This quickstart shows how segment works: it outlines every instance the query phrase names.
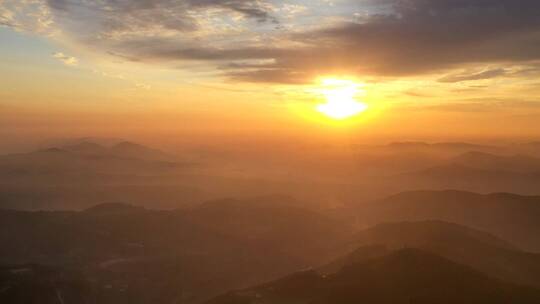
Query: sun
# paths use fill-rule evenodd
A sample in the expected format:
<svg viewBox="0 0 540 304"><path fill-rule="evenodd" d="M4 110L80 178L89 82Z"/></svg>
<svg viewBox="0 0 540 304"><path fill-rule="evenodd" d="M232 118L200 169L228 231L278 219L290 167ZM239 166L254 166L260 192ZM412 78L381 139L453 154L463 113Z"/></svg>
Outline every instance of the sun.
<svg viewBox="0 0 540 304"><path fill-rule="evenodd" d="M351 80L332 78L326 78L321 80L321 91L326 100L326 103L317 105L316 110L330 118L338 120L343 120L352 117L361 113L368 109L368 105L364 103L360 102L355 99L359 93L363 92L362 85Z"/></svg>

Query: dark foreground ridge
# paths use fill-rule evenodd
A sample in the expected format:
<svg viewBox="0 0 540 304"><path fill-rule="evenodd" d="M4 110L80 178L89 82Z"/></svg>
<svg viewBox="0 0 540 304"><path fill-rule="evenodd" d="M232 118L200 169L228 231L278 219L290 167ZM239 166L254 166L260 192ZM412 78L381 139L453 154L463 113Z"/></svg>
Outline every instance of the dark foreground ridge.
<svg viewBox="0 0 540 304"><path fill-rule="evenodd" d="M211 300L206 304L287 303L313 303L324 304L339 303L343 304L354 303L406 304L413 303L429 304L436 303L448 304L463 303L538 303L540 299L540 290L511 284L490 278L470 268L430 253L415 249L403 249L382 257L345 266L337 273L330 275L321 275L313 270L300 273L257 287L227 294Z"/></svg>

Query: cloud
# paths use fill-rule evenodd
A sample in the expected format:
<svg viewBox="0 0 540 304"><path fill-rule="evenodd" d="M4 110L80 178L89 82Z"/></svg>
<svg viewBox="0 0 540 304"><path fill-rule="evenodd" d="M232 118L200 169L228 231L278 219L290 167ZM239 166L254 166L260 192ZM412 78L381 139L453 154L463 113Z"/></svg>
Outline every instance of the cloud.
<svg viewBox="0 0 540 304"><path fill-rule="evenodd" d="M314 31L310 31L298 34L296 38L309 46L302 57L295 55L291 58L281 58L279 62L282 66L296 69L317 66L322 69L347 69L355 73L389 76L411 75L434 72L469 64L507 62L522 62L540 59L540 2L531 0L419 0L399 1L392 1L392 14L372 14L360 22L349 22Z"/></svg>
<svg viewBox="0 0 540 304"><path fill-rule="evenodd" d="M431 104L427 105L405 106L403 107L409 110L421 111L458 112L470 113L475 112L498 112L521 111L525 112L530 111L536 111L540 110L540 101L530 100L487 98L479 98L477 99L472 99L460 102L452 102L434 105Z"/></svg>
<svg viewBox="0 0 540 304"><path fill-rule="evenodd" d="M346 0L329 3L312 3L302 2L305 7L284 4L274 0L117 0L86 1L80 0L31 0L48 12L56 27L78 44L106 54L113 54L121 59L178 67L178 62L193 61L206 63L227 76L244 81L297 83L310 81L313 77L323 74L344 74L398 77L431 73L450 74L441 78L442 83L495 78L506 73L499 66L523 65L540 61L540 0ZM14 14L0 12L0 23L9 26L24 24L20 11ZM452 74L454 69L468 69L477 64L492 66L491 70L468 74ZM15 2L5 0L1 3Z"/></svg>
<svg viewBox="0 0 540 304"><path fill-rule="evenodd" d="M72 66L77 66L78 64L78 59L74 57L65 55L65 54L61 52L57 52L53 54L52 57L57 59L64 63L65 65Z"/></svg>
<svg viewBox="0 0 540 304"><path fill-rule="evenodd" d="M135 84L136 88L146 90L150 90L151 88L152 87L148 84L142 83L137 83Z"/></svg>
<svg viewBox="0 0 540 304"><path fill-rule="evenodd" d="M204 8L211 7L226 8L238 12L247 17L255 19L261 22L271 21L275 22L278 20L271 16L270 17L268 6L264 6L264 2L260 1L246 0L189 0L188 3L191 7L200 7Z"/></svg>
<svg viewBox="0 0 540 304"><path fill-rule="evenodd" d="M456 74L448 75L443 77L438 80L439 82L448 83L455 83L469 81L490 79L506 75L508 74L507 70L500 68L486 70L485 71L474 73Z"/></svg>
<svg viewBox="0 0 540 304"><path fill-rule="evenodd" d="M287 47L266 46L262 47L232 47L215 49L204 46L185 48L181 46L167 46L165 52L161 47L147 48L137 57L170 60L240 61L248 59L274 60L273 64L258 68L229 65L228 75L248 81L296 82L300 79L309 80L317 75L334 73L387 76L406 76L427 73L436 73L473 64L500 63L512 63L521 64L540 60L540 2L531 0L412 0L404 1L396 0L385 2L393 9L387 14L374 13L357 22L342 22L313 30L309 29L281 36L274 45L287 45ZM497 68L475 75L461 76L461 81L494 77L502 75L503 71Z"/></svg>
<svg viewBox="0 0 540 304"><path fill-rule="evenodd" d="M143 0L121 1L114 0L92 1L70 0L47 0L49 7L55 12L58 22L65 25L74 26L77 31L75 34L84 34L86 39L96 39L119 38L135 36L151 37L163 35L170 37L175 34L193 32L199 30L208 22L208 18L213 18L217 15L226 16L232 14L255 20L261 23L276 20L269 12L263 1L249 0ZM214 16L207 15L210 11ZM80 26L88 26L86 29Z"/></svg>
<svg viewBox="0 0 540 304"><path fill-rule="evenodd" d="M277 23L277 18L271 15L274 6L263 0L109 0L94 1L77 0L0 0L0 25L7 26L19 30L34 32L42 32L47 28L54 27L65 35L80 43L102 49L114 44L118 44L136 38L166 37L182 42L208 34L210 31L221 32L234 27L242 20L254 20L258 23Z"/></svg>
<svg viewBox="0 0 540 304"><path fill-rule="evenodd" d="M50 8L44 0L22 0L18 1L10 0L0 0L0 26L10 27L18 31L24 31L37 33L49 36L55 32L52 27L53 23L53 17Z"/></svg>

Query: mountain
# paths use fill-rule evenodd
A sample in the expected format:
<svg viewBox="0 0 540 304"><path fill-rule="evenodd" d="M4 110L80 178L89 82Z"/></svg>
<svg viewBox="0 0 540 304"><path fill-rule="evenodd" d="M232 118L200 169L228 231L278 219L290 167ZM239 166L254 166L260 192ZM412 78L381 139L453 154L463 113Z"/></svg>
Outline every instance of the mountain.
<svg viewBox="0 0 540 304"><path fill-rule="evenodd" d="M489 145L483 145L471 143L463 142L439 142L441 143L436 143L432 144L433 147L442 148L452 149L463 150L472 150L476 149L481 150L496 150L500 148L500 147L493 146Z"/></svg>
<svg viewBox="0 0 540 304"><path fill-rule="evenodd" d="M10 266L0 267L0 303L25 304L35 303L46 304L69 303L88 303L97 298L91 291L93 290L100 290L88 282L82 281L79 274L50 267L35 265L20 265L16 266Z"/></svg>
<svg viewBox="0 0 540 304"><path fill-rule="evenodd" d="M432 143L413 141L404 141L402 142L393 142L388 144L387 147L402 148L412 148L416 149L429 148L452 149L461 150L484 149L493 149L497 148L493 146L482 145L464 142L442 142Z"/></svg>
<svg viewBox="0 0 540 304"><path fill-rule="evenodd" d="M437 247L448 247L448 249L458 249L463 250L469 246L486 246L490 248L505 250L518 250L515 246L505 241L486 232L460 225L452 223L440 221L420 221L418 222L405 222L383 223L361 231L355 235L355 241L360 244L370 244L374 243L383 244L392 248L401 248L406 247L423 248L424 246Z"/></svg>
<svg viewBox="0 0 540 304"><path fill-rule="evenodd" d="M279 196L259 197L254 199L238 200L233 199L213 201L202 204L191 210L184 212L185 218L191 222L231 237L244 239L255 244L274 247L298 259L306 260L314 264L341 252L340 244L351 236L352 230L347 225L328 218L319 213L298 206L299 202ZM303 246L297 246L300 242Z"/></svg>
<svg viewBox="0 0 540 304"><path fill-rule="evenodd" d="M378 250L372 250L372 255L379 254L403 248L418 248L447 258L457 263L467 265L489 275L506 281L540 287L540 254L530 253L522 251L510 244L488 233L474 229L455 224L437 221L423 221L421 222L406 222L381 224L362 231L355 236L355 244L363 250L357 251L341 262L341 265L350 264L353 260L359 261L364 260L369 248Z"/></svg>
<svg viewBox="0 0 540 304"><path fill-rule="evenodd" d="M61 274L66 271L78 273L76 280L92 292L106 288L108 293L98 293L102 303L166 303L180 300L184 303L194 303L233 289L242 288L277 278L292 272L327 261L332 254L337 254L335 244L340 243L347 228L343 223L332 221L317 213L297 207L288 207L278 203L274 205L267 199L261 202L235 201L210 202L187 210L156 211L119 203L102 204L82 211L49 211L31 212L8 210L0 210L0 221L2 225L0 236L0 265L38 265L52 268ZM46 284L48 292L56 284Z"/></svg>
<svg viewBox="0 0 540 304"><path fill-rule="evenodd" d="M378 182L402 191L407 191L419 189L454 189L477 192L507 192L525 194L540 194L540 158L520 154L508 155L500 155L479 151L469 151L464 153L434 162L431 158L427 157L425 162L428 166L415 165L415 168L377 180Z"/></svg>
<svg viewBox="0 0 540 304"><path fill-rule="evenodd" d="M534 173L540 171L540 158L537 158L525 155L501 156L498 155L480 152L468 152L452 159L451 162L472 168L494 171L505 171L527 173Z"/></svg>
<svg viewBox="0 0 540 304"><path fill-rule="evenodd" d="M103 147L109 147L125 140L118 138L94 137L90 136L91 137L66 138L48 139L44 140L38 144L37 149L44 149L52 147L57 147L76 146L76 145L89 143L96 144Z"/></svg>
<svg viewBox="0 0 540 304"><path fill-rule="evenodd" d="M123 203L104 203L85 209L84 212L86 213L96 215L101 215L122 214L129 215L133 213L143 212L147 210L141 207L137 207L129 204Z"/></svg>
<svg viewBox="0 0 540 304"><path fill-rule="evenodd" d="M517 152L523 154L531 155L535 157L540 157L540 141L532 141L534 142L517 143L510 146L512 150Z"/></svg>
<svg viewBox="0 0 540 304"><path fill-rule="evenodd" d="M108 149L104 146L91 142L86 142L81 142L68 145L60 146L62 149L76 153L87 154L95 154L93 155L102 154L107 154Z"/></svg>
<svg viewBox="0 0 540 304"><path fill-rule="evenodd" d="M499 151L500 147L478 145L474 144L456 142L440 143L412 142L394 142L387 145L377 146L356 146L354 150L356 155L355 163L358 167L360 176L365 175L372 176L390 176L396 174L414 172L447 164L449 159L453 159L461 154L474 150L486 152Z"/></svg>
<svg viewBox="0 0 540 304"><path fill-rule="evenodd" d="M51 178L60 178L64 175L84 176L92 177L98 174L131 174L135 175L162 174L177 170L186 168L187 164L182 163L151 159L146 150L131 149L129 153L122 148L122 153L115 148L107 149L91 144L82 144L75 146L70 146L63 148L51 148L28 153L5 155L0 156L0 168L2 173L0 179L22 178L27 177L31 179L40 176ZM135 153L145 157L135 158Z"/></svg>
<svg viewBox="0 0 540 304"><path fill-rule="evenodd" d="M461 191L414 191L402 193L368 203L358 205L354 210L356 223L364 227L385 222L440 220L460 224L482 230L509 241L521 248L530 251L540 251L540 240L537 236L540 232L540 196L524 196L512 194L500 193L485 195ZM353 210L343 212L351 214Z"/></svg>
<svg viewBox="0 0 540 304"><path fill-rule="evenodd" d="M432 189L436 190L453 189L465 191L489 193L490 192L506 192L530 195L535 195L540 194L540 172L526 172L510 171L513 169L503 164L490 167L481 167L481 162L477 165L467 165L445 161L443 164L424 169L398 174L378 181L396 190L394 193L421 189ZM513 170L519 170L518 167Z"/></svg>
<svg viewBox="0 0 540 304"><path fill-rule="evenodd" d="M90 155L115 156L125 158L132 158L146 160L152 160L171 161L178 160L174 156L160 150L132 142L119 140L111 140L107 141L91 138L81 138L72 140L60 141L55 144L51 144L41 150L58 148L72 152Z"/></svg>
<svg viewBox="0 0 540 304"><path fill-rule="evenodd" d="M47 183L42 183L20 184L16 183L8 184L0 184L0 208L22 210L81 210L103 202L117 202L128 201L136 205L150 208L167 210L187 207L195 205L209 198L207 194L194 187L190 187L179 184L158 184L155 179L137 178L111 177L107 175L98 175L94 179L69 176L62 178L49 179Z"/></svg>
<svg viewBox="0 0 540 304"><path fill-rule="evenodd" d="M179 176L197 171L194 164L175 160L158 150L131 143L122 143L109 147L85 141L75 143L26 153L0 155L0 208L10 208L26 210L45 209L79 209L109 201L130 201L140 204L155 202L154 208L176 208L186 203L191 204L206 198L195 186L187 186L182 183L189 179L180 180Z"/></svg>
<svg viewBox="0 0 540 304"><path fill-rule="evenodd" d="M167 211L152 210L121 203L105 203L80 211L31 212L0 210L0 220L3 228L0 233L0 265L9 265L0 270L0 299L11 299L8 303L56 303L59 293L65 303L175 303L198 303L231 290L239 290L214 299L208 303L260 303L277 302L350 303L363 299L369 303L401 303L402 299L419 303L432 303L454 290L447 303L467 303L471 301L495 303L534 303L539 291L513 284L540 286L540 255L525 252L492 234L446 222L436 221L385 223L354 233L346 223L330 219L320 213L303 208L302 204L286 197L272 196L240 200L236 199L214 200L187 209ZM433 216L435 210L447 215L470 204L471 220L486 223L484 206L505 214L514 223L528 223L514 218L522 204L526 214L533 215L528 205L536 205L538 198L504 194L486 195L449 191L444 193L428 192L406 193L363 206L367 218L376 222L397 215L418 215ZM43 300L27 299L21 290L30 290ZM424 202L410 208L392 209L410 202ZM438 193L452 198L431 200ZM349 255L343 256L349 248L358 248ZM500 207L514 208L514 213ZM528 204L519 202L530 198ZM500 225L500 218L492 222ZM301 269L314 269L297 273Z"/></svg>
<svg viewBox="0 0 540 304"><path fill-rule="evenodd" d="M540 299L540 290L511 284L491 278L466 266L451 261L433 254L414 249L403 249L384 256L345 266L335 274L321 275L314 270L299 273L256 287L233 292L210 300L206 304L281 303L344 303L391 303L395 304L406 303L430 304L435 303L537 303Z"/></svg>
<svg viewBox="0 0 540 304"><path fill-rule="evenodd" d="M164 152L160 150L148 147L132 142L125 141L117 144L108 149L110 153L117 156L133 158L151 160L171 161L175 160L175 157Z"/></svg>

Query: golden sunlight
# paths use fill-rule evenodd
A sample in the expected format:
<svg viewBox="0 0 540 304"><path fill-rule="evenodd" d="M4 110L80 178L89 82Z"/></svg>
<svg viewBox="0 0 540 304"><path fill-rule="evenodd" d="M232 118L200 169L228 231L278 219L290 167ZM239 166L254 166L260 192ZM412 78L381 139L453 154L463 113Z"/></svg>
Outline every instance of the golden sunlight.
<svg viewBox="0 0 540 304"><path fill-rule="evenodd" d="M339 120L346 119L361 113L368 109L368 105L364 103L360 102L355 99L356 96L363 92L362 85L351 80L332 78L326 78L321 81L322 88L322 92L326 99L326 103L320 104L316 107L317 111L331 118Z"/></svg>

